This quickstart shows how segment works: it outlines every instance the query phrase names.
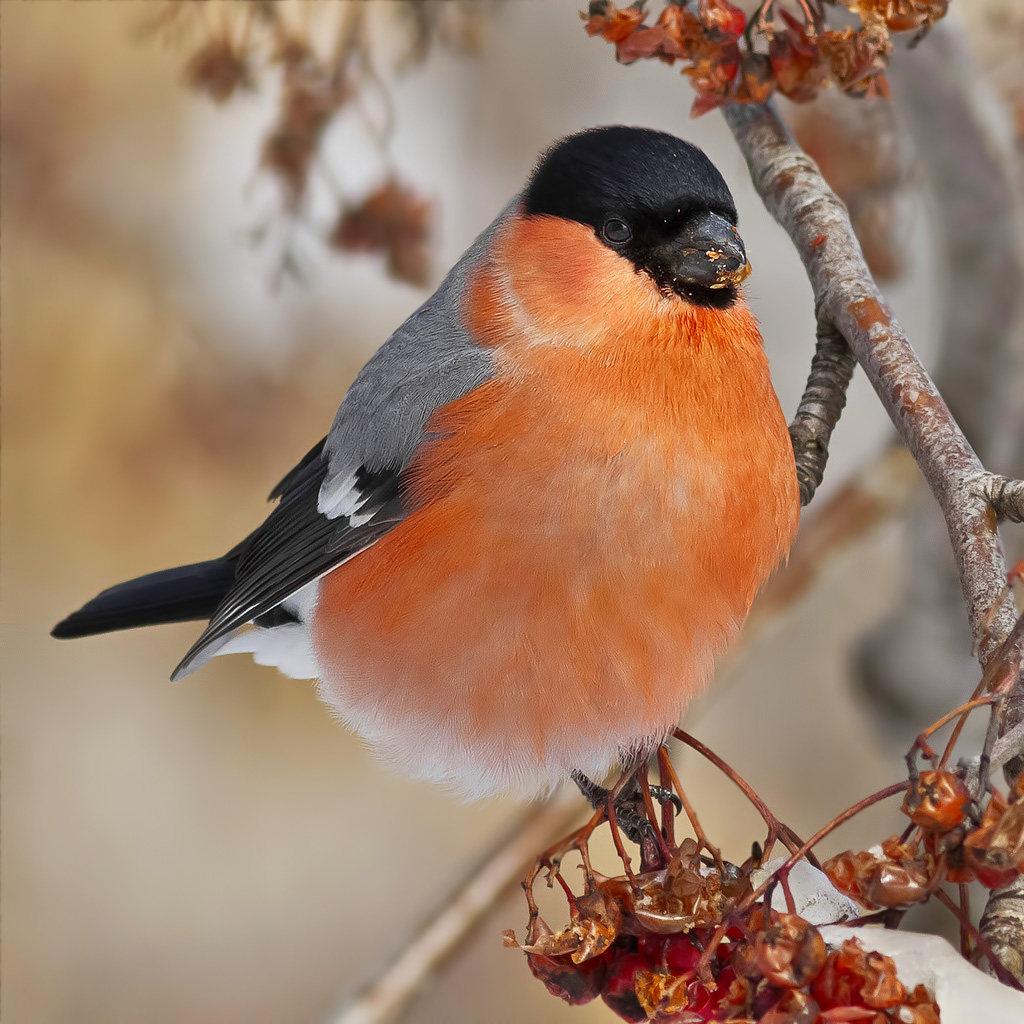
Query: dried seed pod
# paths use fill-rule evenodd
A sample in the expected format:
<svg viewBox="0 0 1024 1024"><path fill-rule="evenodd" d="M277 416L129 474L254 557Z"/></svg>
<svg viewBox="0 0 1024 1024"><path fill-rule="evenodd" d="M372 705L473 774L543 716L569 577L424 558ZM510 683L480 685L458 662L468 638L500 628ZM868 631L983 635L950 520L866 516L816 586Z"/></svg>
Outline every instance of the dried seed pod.
<svg viewBox="0 0 1024 1024"><path fill-rule="evenodd" d="M247 54L226 36L217 36L209 39L189 60L185 69L185 80L190 87L206 93L218 103L224 103L239 89L252 89L253 77Z"/></svg>
<svg viewBox="0 0 1024 1024"><path fill-rule="evenodd" d="M894 960L878 952L869 952L865 959L862 977L861 997L865 1006L878 1009L889 1009L902 1003L906 995L905 987L898 979Z"/></svg>
<svg viewBox="0 0 1024 1024"><path fill-rule="evenodd" d="M571 954L573 962L578 964L602 954L609 949L617 936L622 922L622 912L613 900L607 900L599 889L576 898L578 917L574 927L580 936L580 944Z"/></svg>
<svg viewBox="0 0 1024 1024"><path fill-rule="evenodd" d="M662 971L640 971L635 976L634 987L636 996L648 1019L656 1019L660 1017L674 1016L689 1007L688 984L687 980Z"/></svg>
<svg viewBox="0 0 1024 1024"><path fill-rule="evenodd" d="M385 254L389 274L396 279L419 285L424 284L429 274L429 247L431 235L432 206L412 189L390 179L373 191L360 204L343 208L329 238L329 245L343 251L379 252Z"/></svg>

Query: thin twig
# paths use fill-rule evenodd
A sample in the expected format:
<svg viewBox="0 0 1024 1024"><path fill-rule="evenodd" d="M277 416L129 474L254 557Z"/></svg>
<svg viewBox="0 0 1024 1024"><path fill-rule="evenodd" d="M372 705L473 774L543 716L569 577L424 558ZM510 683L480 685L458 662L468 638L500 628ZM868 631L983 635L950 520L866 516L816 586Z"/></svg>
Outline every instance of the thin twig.
<svg viewBox="0 0 1024 1024"><path fill-rule="evenodd" d="M777 818L753 789L736 771L709 748L694 737L680 728L676 728L673 733L674 737L698 752L737 785L755 808L768 827L769 832L764 851L764 857L767 858L776 839L780 839L791 853L800 847L801 841L791 829ZM811 857L814 867L820 866ZM660 750L659 758L663 757ZM667 763L667 753L664 759Z"/></svg>
<svg viewBox="0 0 1024 1024"><path fill-rule="evenodd" d="M768 889L776 884L778 879L789 872L797 862L807 856L814 846L841 825L868 807L891 797L907 791L908 782L901 781L867 796L839 814L800 847L759 886L747 895L734 909L733 914L742 913L765 894ZM697 966L697 974L704 981L710 977L708 966L711 958L731 925L731 915L727 914L711 937Z"/></svg>
<svg viewBox="0 0 1024 1024"><path fill-rule="evenodd" d="M990 946L986 939L970 921L966 913L941 889L937 889L933 895L956 916L961 927L961 932L973 937L979 949L991 965L994 972L1001 982L1017 990L1022 990L1019 982L1005 967Z"/></svg>
<svg viewBox="0 0 1024 1024"><path fill-rule="evenodd" d="M645 811L648 819L654 830L662 863L666 862L670 856L668 845L662 830L659 826L659 819L653 801L650 788L648 764L644 763L638 774ZM642 870L646 870L645 866Z"/></svg>
<svg viewBox="0 0 1024 1024"><path fill-rule="evenodd" d="M960 927L961 953L964 958L970 960L971 954L970 931L967 926L970 922L970 907L969 886L965 883L958 883L958 893L960 917Z"/></svg>
<svg viewBox="0 0 1024 1024"><path fill-rule="evenodd" d="M670 760L665 751L663 761L666 766L674 788L681 800L687 817L698 841L698 849L705 848L710 853L721 876L725 876L726 870L720 849L712 843L700 824L698 817L685 792ZM659 759L661 764L663 747L659 754Z"/></svg>

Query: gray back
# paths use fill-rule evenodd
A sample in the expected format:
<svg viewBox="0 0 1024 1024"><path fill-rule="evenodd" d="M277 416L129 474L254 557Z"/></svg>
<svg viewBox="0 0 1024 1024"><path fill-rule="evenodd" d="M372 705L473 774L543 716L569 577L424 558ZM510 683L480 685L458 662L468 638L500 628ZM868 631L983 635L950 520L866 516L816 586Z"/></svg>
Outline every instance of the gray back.
<svg viewBox="0 0 1024 1024"><path fill-rule="evenodd" d="M462 256L433 295L397 329L360 371L340 406L324 444L329 468L319 493L318 510L330 518L357 513L361 501L355 478L358 472L398 471L407 464L421 439L426 421L436 409L461 397L490 378L493 370L492 355L473 341L460 320L459 309L467 273L477 262L500 225L513 213L520 199L517 195Z"/></svg>

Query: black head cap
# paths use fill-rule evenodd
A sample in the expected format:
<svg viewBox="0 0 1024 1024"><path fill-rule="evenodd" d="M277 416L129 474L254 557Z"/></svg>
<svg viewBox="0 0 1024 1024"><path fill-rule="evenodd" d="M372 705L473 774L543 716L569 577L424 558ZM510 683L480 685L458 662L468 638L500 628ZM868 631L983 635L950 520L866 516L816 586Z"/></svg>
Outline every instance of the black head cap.
<svg viewBox="0 0 1024 1024"><path fill-rule="evenodd" d="M746 258L735 230L737 215L732 195L722 175L699 148L664 132L623 126L610 126L587 130L563 139L542 157L524 193L524 212L528 215L552 215L590 225L603 243L631 260L637 268L650 274L662 288L702 305L727 306L737 297L734 282L722 284L704 268L696 280L690 270L679 273L680 236L689 230L698 247L725 252L713 269L721 271L724 261L746 267ZM670 259L667 247L675 247Z"/></svg>

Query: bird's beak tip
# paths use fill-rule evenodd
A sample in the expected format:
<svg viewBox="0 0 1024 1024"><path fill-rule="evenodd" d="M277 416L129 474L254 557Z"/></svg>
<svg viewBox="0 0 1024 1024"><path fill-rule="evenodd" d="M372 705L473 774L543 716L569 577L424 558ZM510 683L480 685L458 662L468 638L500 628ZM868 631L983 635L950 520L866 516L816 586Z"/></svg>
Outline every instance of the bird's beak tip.
<svg viewBox="0 0 1024 1024"><path fill-rule="evenodd" d="M751 263L748 259L742 266L734 270L730 270L723 267L719 270L715 282L708 286L713 290L719 290L727 287L739 285L749 276L752 271ZM714 261L715 257L720 258L722 254L715 254L708 252L708 259Z"/></svg>

